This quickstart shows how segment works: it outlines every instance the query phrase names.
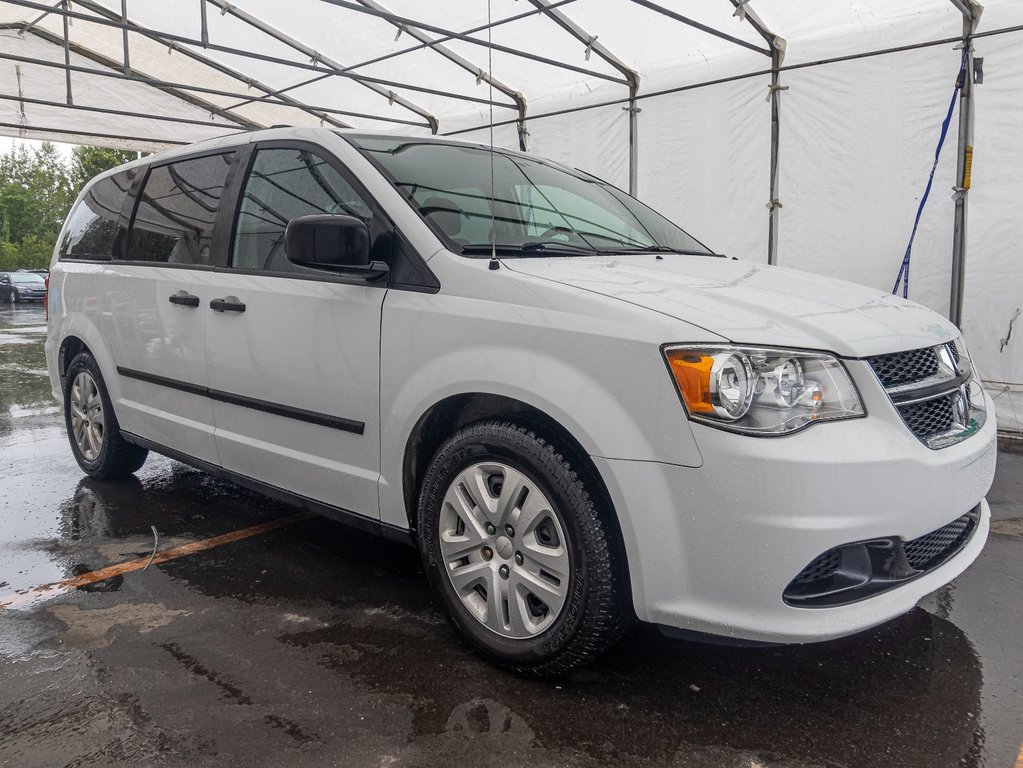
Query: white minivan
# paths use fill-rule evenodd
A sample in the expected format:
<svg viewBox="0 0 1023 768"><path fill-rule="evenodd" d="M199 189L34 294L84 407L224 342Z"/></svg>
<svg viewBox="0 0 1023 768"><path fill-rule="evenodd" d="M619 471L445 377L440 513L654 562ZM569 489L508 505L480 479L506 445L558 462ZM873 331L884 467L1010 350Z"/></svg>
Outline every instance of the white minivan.
<svg viewBox="0 0 1023 768"><path fill-rule="evenodd" d="M686 636L744 643L804 643L848 635L900 615L963 571L979 555L987 536L997 437L991 408L956 327L924 307L849 283L721 256L636 200L591 175L531 156L452 140L282 127L226 137L147 157L99 176L84 190L64 224L49 274L47 359L54 395L63 402L71 448L84 472L101 480L122 477L140 468L150 450L354 525L419 546L429 580L459 631L486 658L528 675L557 675L602 654L637 617Z"/></svg>

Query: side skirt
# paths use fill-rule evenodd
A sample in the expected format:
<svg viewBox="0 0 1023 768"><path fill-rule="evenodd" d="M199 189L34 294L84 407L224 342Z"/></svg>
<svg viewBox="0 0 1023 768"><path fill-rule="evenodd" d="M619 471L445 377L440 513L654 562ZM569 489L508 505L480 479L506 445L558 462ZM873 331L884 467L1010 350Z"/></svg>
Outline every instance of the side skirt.
<svg viewBox="0 0 1023 768"><path fill-rule="evenodd" d="M242 487L304 510L318 514L365 532L380 536L389 540L415 547L416 543L412 532L339 507L332 506L228 470L222 467L200 460L178 451L125 431L121 429L121 435L126 441L185 464L219 478L228 480Z"/></svg>

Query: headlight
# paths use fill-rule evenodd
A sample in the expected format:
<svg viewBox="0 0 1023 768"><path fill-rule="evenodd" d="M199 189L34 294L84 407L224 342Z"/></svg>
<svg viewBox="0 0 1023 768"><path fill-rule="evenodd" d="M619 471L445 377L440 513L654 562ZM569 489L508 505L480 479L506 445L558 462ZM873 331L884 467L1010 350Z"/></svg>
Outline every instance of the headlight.
<svg viewBox="0 0 1023 768"><path fill-rule="evenodd" d="M816 422L861 417L865 412L857 392L843 365L833 356L814 352L766 348L699 345L665 346L664 354L680 395L692 419L727 430L765 436L791 433Z"/></svg>

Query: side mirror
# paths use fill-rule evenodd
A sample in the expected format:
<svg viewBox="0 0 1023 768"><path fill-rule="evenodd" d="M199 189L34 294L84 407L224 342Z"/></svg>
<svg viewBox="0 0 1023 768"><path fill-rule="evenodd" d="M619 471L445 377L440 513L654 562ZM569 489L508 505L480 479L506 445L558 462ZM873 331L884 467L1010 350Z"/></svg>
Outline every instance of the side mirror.
<svg viewBox="0 0 1023 768"><path fill-rule="evenodd" d="M285 232L285 252L289 261L300 266L331 271L346 275L361 276L368 280L376 280L388 274L388 267L384 262L370 261L369 231L365 223L357 218L345 215L316 214L295 218L290 221Z"/></svg>

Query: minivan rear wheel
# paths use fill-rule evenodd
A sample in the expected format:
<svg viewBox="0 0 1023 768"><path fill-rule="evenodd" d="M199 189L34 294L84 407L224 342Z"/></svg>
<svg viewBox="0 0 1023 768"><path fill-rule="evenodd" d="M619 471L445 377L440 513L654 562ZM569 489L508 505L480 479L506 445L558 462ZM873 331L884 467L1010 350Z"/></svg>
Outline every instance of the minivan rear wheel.
<svg viewBox="0 0 1023 768"><path fill-rule="evenodd" d="M73 455L83 471L91 477L101 480L119 479L129 476L142 466L148 455L147 450L126 441L121 435L118 423L98 365L90 352L83 351L76 355L68 366L64 381L64 410L66 427Z"/></svg>
<svg viewBox="0 0 1023 768"><path fill-rule="evenodd" d="M418 541L429 580L459 631L483 657L522 674L540 677L558 676L599 656L619 638L632 620L624 564L615 545L609 510L598 507L578 457L565 450L559 451L551 439L521 425L500 421L482 421L459 430L439 448L424 478L417 514Z"/></svg>

